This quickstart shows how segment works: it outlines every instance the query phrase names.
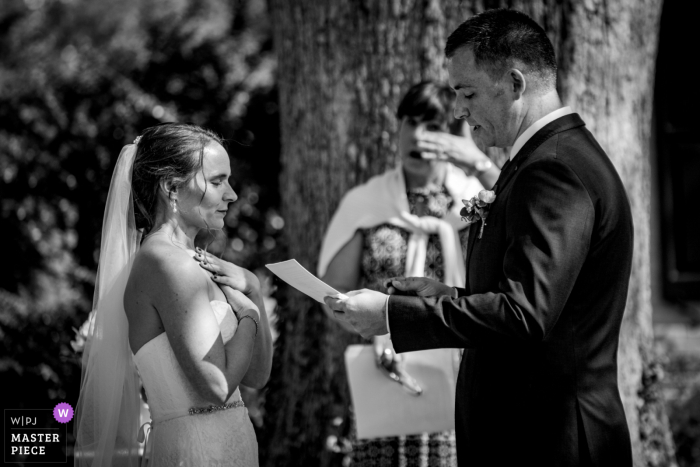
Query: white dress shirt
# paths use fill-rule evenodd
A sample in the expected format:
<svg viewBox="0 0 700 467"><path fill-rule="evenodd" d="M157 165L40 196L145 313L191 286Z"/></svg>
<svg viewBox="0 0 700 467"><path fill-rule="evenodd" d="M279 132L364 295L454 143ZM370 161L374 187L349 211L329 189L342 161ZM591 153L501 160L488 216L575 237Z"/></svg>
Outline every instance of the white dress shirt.
<svg viewBox="0 0 700 467"><path fill-rule="evenodd" d="M573 112L569 106L565 106L546 115L538 120L529 127L517 138L510 151L510 160L512 160L515 156L531 137L548 124L557 119L566 115L573 113Z"/></svg>

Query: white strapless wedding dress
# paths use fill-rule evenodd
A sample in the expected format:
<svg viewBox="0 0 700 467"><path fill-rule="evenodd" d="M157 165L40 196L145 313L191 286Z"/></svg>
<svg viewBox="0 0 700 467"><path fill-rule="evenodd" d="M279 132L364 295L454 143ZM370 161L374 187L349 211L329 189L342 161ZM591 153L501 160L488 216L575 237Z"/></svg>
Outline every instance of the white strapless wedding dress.
<svg viewBox="0 0 700 467"><path fill-rule="evenodd" d="M226 403L226 409L198 410L211 406L198 396L184 374L175 356L166 334L162 333L141 347L135 355L134 359L146 392L152 420L150 433L147 438L144 461L148 467L169 466L226 466L245 467L258 466L258 451L256 437L247 410L242 403L238 387ZM225 343L232 338L237 328L237 321L229 305L225 302L215 300L210 302L220 326L222 336Z"/></svg>

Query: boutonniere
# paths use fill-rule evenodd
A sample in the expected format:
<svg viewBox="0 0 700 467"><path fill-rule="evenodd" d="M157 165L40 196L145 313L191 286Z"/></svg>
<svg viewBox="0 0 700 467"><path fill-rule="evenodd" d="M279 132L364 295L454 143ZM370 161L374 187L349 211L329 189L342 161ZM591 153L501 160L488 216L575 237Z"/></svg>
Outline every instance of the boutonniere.
<svg viewBox="0 0 700 467"><path fill-rule="evenodd" d="M494 191L486 190L481 190L478 195L468 200L462 200L465 206L460 212L463 221L470 225L481 220L482 224L478 238L481 239L488 215L490 205L496 200L496 195Z"/></svg>

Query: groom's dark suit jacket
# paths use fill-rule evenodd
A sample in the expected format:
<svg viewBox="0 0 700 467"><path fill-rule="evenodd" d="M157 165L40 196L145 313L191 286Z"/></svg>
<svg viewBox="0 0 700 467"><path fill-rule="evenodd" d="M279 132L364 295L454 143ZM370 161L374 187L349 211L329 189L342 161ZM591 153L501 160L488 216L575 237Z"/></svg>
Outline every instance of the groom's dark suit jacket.
<svg viewBox="0 0 700 467"><path fill-rule="evenodd" d="M465 347L457 384L456 427L459 466L575 466L584 465L624 467L632 465L629 434L617 384L617 353L619 333L628 290L633 246L633 224L628 198L614 166L577 114L569 114L550 123L533 136L503 170L495 188L497 197L491 206L482 238L478 238L481 223L472 225L468 245L466 289L459 289L460 298L391 296L388 303L389 322L394 348L399 352L448 347Z"/></svg>

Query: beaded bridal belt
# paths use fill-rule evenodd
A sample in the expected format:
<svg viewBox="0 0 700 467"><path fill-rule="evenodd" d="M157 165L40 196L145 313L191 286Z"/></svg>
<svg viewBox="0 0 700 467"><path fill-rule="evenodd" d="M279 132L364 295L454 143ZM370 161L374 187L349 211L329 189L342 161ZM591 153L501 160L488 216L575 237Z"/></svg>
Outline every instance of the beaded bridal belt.
<svg viewBox="0 0 700 467"><path fill-rule="evenodd" d="M138 434L138 441L141 442L147 441L148 437L146 431L146 427L148 426L150 432L154 425L167 421L187 416L213 413L234 408L245 407L243 400L238 400L233 402L222 405L211 405L207 407L193 407L187 410L180 411L171 413L163 417L156 417L150 421L143 424L140 428Z"/></svg>
<svg viewBox="0 0 700 467"><path fill-rule="evenodd" d="M216 411L225 410L232 408L245 407L243 400L239 400L231 403L219 406L212 405L208 407L200 408L190 408L188 411L188 415L194 415L208 413L212 413Z"/></svg>

